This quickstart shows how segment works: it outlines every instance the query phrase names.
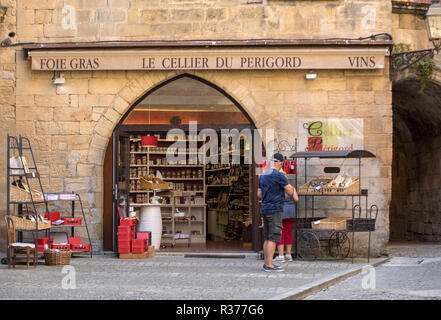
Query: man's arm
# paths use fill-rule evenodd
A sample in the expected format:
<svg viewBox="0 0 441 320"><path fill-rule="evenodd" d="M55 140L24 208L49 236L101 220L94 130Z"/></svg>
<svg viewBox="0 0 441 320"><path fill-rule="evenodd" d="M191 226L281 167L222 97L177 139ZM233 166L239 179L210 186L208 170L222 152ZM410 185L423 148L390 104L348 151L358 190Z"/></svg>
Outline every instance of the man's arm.
<svg viewBox="0 0 441 320"><path fill-rule="evenodd" d="M295 188L290 184L289 184L284 187L286 193L289 193L287 194L292 195L294 201L297 202L299 201L299 198Z"/></svg>
<svg viewBox="0 0 441 320"><path fill-rule="evenodd" d="M260 188L258 188L257 195L258 199L260 200L262 197L262 192Z"/></svg>

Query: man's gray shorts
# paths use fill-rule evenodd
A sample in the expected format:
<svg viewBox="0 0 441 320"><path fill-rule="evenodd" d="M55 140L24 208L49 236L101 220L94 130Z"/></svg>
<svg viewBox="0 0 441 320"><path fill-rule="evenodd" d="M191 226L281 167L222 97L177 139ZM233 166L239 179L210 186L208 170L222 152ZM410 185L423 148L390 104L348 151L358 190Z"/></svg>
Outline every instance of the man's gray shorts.
<svg viewBox="0 0 441 320"><path fill-rule="evenodd" d="M282 212L275 212L277 213L269 214L265 214L263 215L264 225L264 240L268 240L274 242L280 242L281 238L283 225L282 222Z"/></svg>

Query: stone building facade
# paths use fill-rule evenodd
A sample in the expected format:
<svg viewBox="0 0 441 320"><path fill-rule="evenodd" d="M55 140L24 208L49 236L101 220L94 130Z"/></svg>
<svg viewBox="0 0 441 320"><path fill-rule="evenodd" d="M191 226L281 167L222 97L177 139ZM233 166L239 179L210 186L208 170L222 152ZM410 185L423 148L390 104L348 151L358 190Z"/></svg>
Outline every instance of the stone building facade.
<svg viewBox="0 0 441 320"><path fill-rule="evenodd" d="M209 81L229 94L242 106L258 128L275 128L278 139L291 139L297 136L297 121L301 118L358 118L364 120L364 148L374 153L376 158L363 163L362 187L369 188L371 202L377 204L380 210L376 231L373 235L374 253L380 253L389 239L389 209L392 192L393 131L392 86L389 70L389 57L386 56L384 68L371 70L320 69L316 81L305 81L305 70L246 70L94 71L67 71L63 73L66 80L65 85L55 86L52 80L54 72L33 70L23 48L31 43L61 43L70 50L75 50L74 44L88 42L99 45L112 40L116 46L122 42L148 41L179 42L203 40L298 39L331 40L336 38L354 41L373 34L388 33L405 40L414 42L417 49L427 47L428 43L420 33L420 18L405 14L392 14L392 1L379 0L317 1L175 0L28 0L24 1L0 0L0 5L7 8L4 20L0 25L1 36L5 38L13 30L12 46L0 48L0 118L2 155L6 147L6 134L20 134L31 138L45 190L49 192L69 192L73 190L81 194L84 200L94 245L97 251L102 249L103 185L103 165L105 152L115 126L135 102L147 92L165 81L186 72ZM6 156L0 158L0 207L3 214L5 208L5 188ZM372 48L377 40L368 39L358 45L363 48ZM330 204L344 210L350 210L350 203ZM348 46L327 42L329 47L343 50ZM362 234L359 248L364 249ZM390 44L385 41L383 47L390 48Z"/></svg>

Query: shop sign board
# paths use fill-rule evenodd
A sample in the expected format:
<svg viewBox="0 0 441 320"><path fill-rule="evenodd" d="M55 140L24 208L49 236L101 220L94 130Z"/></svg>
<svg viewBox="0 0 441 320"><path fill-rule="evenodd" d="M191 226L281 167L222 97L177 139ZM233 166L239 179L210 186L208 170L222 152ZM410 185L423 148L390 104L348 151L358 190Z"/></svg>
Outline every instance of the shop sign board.
<svg viewBox="0 0 441 320"><path fill-rule="evenodd" d="M62 71L77 70L220 70L256 70L323 69L383 69L385 64L385 57L388 53L388 48L326 48L292 49L281 48L275 49L209 50L205 49L193 50L166 50L162 49L152 50L48 50L34 50L29 52L32 62L32 70Z"/></svg>
<svg viewBox="0 0 441 320"><path fill-rule="evenodd" d="M363 119L347 119L332 118L328 119L299 119L298 136L298 151L326 151L349 150L363 149Z"/></svg>

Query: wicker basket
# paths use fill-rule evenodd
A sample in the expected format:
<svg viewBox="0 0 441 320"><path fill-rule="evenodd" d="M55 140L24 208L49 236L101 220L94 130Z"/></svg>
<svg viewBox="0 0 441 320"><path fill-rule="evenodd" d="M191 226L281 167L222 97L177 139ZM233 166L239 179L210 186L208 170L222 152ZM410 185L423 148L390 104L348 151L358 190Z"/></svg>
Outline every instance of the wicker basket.
<svg viewBox="0 0 441 320"><path fill-rule="evenodd" d="M305 184L299 187L299 194L302 195L307 195L320 194L324 193L322 191L324 187L323 186L320 190L316 191L314 187L310 186L311 182L323 182L328 183L333 180L331 179L312 179Z"/></svg>
<svg viewBox="0 0 441 320"><path fill-rule="evenodd" d="M20 230L35 230L36 228L36 222L34 222L18 216L10 216L14 223L15 229ZM51 224L50 223L38 222L38 230L43 230L51 228Z"/></svg>
<svg viewBox="0 0 441 320"><path fill-rule="evenodd" d="M149 190L156 189L169 189L168 183L154 176L150 175L146 176L140 177L140 188Z"/></svg>
<svg viewBox="0 0 441 320"><path fill-rule="evenodd" d="M48 249L44 251L45 264L48 265L69 265L70 263L70 259L72 252L71 250L62 250L52 249Z"/></svg>
<svg viewBox="0 0 441 320"><path fill-rule="evenodd" d="M314 229L329 230L346 230L347 228L347 220L352 219L349 217L331 217L323 219L313 222L312 223L312 228Z"/></svg>
<svg viewBox="0 0 441 320"><path fill-rule="evenodd" d="M356 195L360 194L360 181L359 179L355 179L350 185L345 188L346 187L334 187L324 186L323 189L323 194L336 194L334 195L343 194Z"/></svg>
<svg viewBox="0 0 441 320"><path fill-rule="evenodd" d="M10 188L10 201L13 202L31 202L31 195L29 191L23 189L13 185L11 185ZM32 190L32 196L34 201L43 201L42 195L36 191Z"/></svg>

